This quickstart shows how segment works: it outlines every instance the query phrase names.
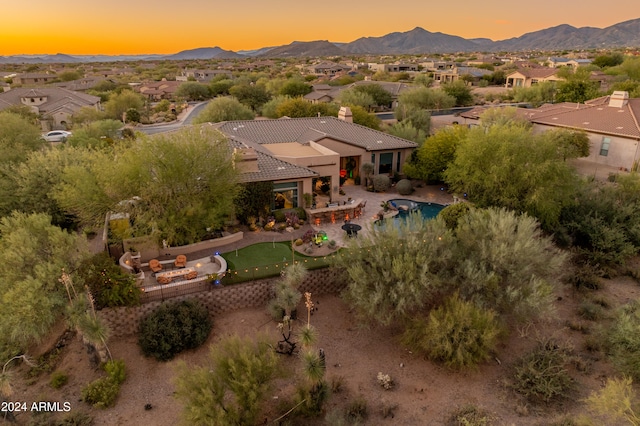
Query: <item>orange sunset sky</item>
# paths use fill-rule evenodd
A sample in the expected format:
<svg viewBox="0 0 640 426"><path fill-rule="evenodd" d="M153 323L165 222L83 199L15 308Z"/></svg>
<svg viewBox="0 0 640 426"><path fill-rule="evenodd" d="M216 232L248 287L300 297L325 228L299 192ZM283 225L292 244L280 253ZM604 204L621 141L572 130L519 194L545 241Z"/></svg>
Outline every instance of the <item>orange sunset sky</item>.
<svg viewBox="0 0 640 426"><path fill-rule="evenodd" d="M0 28L0 55L65 53L70 54L168 54L194 48L219 46L224 49L236 51L287 44L293 41L329 40L335 42L349 42L363 36L379 36L396 31L407 31L419 26L429 31L461 36L466 38L483 37L499 40L565 23L578 27L587 26L602 28L640 16L637 0L620 0L608 3L597 0L566 1L558 0L541 0L525 5L495 0L466 0L444 1L408 0L401 1L361 0L325 2L302 0L182 0L178 1L156 0L112 0L108 1L86 0L31 0L26 3L13 1L3 5L3 19Z"/></svg>

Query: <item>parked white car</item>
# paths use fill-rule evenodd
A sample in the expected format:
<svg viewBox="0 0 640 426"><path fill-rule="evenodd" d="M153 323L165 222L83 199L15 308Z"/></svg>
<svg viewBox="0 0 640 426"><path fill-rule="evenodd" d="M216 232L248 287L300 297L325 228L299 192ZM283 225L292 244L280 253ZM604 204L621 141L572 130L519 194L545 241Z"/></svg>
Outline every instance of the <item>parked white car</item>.
<svg viewBox="0 0 640 426"><path fill-rule="evenodd" d="M42 135L42 137L45 141L50 142L66 142L66 141L72 134L71 132L60 130L54 130Z"/></svg>

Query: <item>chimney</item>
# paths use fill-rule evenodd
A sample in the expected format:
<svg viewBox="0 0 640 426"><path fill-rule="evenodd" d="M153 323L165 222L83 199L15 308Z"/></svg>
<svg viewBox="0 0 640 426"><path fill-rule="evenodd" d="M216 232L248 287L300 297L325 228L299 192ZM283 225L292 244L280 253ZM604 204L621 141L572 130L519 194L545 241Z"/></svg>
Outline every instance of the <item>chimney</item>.
<svg viewBox="0 0 640 426"><path fill-rule="evenodd" d="M349 107L341 107L338 114L338 118L346 122L353 123L353 116L351 111Z"/></svg>
<svg viewBox="0 0 640 426"><path fill-rule="evenodd" d="M259 172L257 157L256 151L252 148L235 148L234 152L236 160L236 164L240 172L240 173L244 173Z"/></svg>
<svg viewBox="0 0 640 426"><path fill-rule="evenodd" d="M609 105L607 106L612 107L621 108L626 105L627 105L629 97L629 93L626 91L614 91L612 95L610 96Z"/></svg>

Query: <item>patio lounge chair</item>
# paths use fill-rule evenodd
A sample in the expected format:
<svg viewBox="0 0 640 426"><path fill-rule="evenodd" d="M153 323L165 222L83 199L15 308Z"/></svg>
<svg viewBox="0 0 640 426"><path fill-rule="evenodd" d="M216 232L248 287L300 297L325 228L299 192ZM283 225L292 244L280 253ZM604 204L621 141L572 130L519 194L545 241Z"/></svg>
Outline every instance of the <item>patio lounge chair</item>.
<svg viewBox="0 0 640 426"><path fill-rule="evenodd" d="M163 268L161 263L156 259L153 259L149 261L149 268L153 271L151 272L156 273L162 270Z"/></svg>
<svg viewBox="0 0 640 426"><path fill-rule="evenodd" d="M174 263L175 267L179 268L183 268L187 266L186 265L187 259L185 255L178 255L176 258Z"/></svg>

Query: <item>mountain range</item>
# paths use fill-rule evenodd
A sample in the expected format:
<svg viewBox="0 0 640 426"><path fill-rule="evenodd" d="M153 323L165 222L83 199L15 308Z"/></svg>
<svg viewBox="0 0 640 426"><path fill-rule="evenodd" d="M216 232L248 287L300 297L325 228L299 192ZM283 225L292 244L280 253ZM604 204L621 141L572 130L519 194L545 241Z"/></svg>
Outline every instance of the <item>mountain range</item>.
<svg viewBox="0 0 640 426"><path fill-rule="evenodd" d="M640 47L640 17L604 28L584 27L578 28L565 24L525 34L519 37L497 41L484 38L467 39L438 32L434 33L418 27L406 32L395 32L379 37L363 37L348 43L337 43L324 40L305 42L295 41L288 45L264 48L248 51L235 52L216 47L206 47L182 51L171 55L121 55L117 56L99 55L68 55L60 53L53 55L32 55L0 56L0 63L67 63L154 60L235 59L251 57L263 57L270 58L339 56L355 54L417 54L471 52L494 52L505 51L512 52L538 50L566 50L621 47Z"/></svg>

